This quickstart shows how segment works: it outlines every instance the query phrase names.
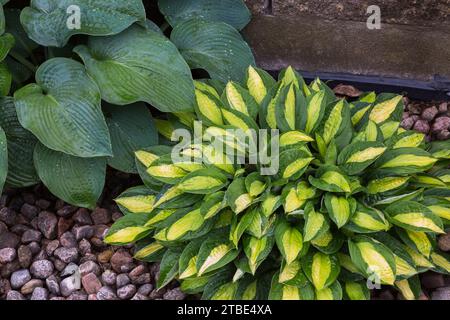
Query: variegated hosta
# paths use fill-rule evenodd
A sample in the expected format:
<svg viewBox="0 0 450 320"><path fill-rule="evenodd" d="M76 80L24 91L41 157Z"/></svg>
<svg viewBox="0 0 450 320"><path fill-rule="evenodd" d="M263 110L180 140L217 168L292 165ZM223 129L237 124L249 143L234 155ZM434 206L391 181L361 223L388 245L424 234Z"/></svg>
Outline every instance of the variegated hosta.
<svg viewBox="0 0 450 320"><path fill-rule="evenodd" d="M449 143L426 144L421 133L399 129L403 108L402 96L369 93L352 103L337 99L327 85L318 79L308 85L291 67L283 71L278 82L262 70L249 67L245 83L230 82L224 87L219 83L207 81L196 83L196 113L175 113L157 121L160 134L170 139L176 128L197 133L195 143L175 146L181 153L203 161L173 162L171 143L136 152L136 160L144 185L127 190L116 201L125 214L110 230L105 241L116 245L137 243L136 258L146 261L161 261L161 272L157 287L163 287L175 278L181 282L181 288L188 293L202 293L204 299L369 299L369 289L381 285L395 286L407 299L416 299L420 292L418 274L427 270L450 273L450 257L436 249L435 240L450 221L450 171L446 169L450 155ZM236 140L228 129L280 129L278 171L270 175L261 175L262 162L255 165L233 163L229 152L221 153L210 144L213 138L244 154L246 160L253 156L245 142ZM202 135L194 129L194 120L202 120Z"/></svg>

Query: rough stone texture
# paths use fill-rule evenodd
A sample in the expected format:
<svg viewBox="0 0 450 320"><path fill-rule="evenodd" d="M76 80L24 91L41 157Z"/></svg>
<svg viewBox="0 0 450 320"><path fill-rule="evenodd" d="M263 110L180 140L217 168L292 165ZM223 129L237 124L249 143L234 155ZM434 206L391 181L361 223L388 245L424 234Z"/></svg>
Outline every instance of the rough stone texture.
<svg viewBox="0 0 450 320"><path fill-rule="evenodd" d="M244 0L245 3L250 10L253 14L269 14L271 13L270 6L270 1L268 0Z"/></svg>
<svg viewBox="0 0 450 320"><path fill-rule="evenodd" d="M431 28L418 26L414 27L399 25L384 25L381 30L369 30L364 22L342 21L338 23L314 17L297 15L293 17L287 16L266 16L256 15L244 31L244 35L252 48L258 65L266 70L279 70L289 65L302 71L388 77L429 82L434 80L437 74L450 80L450 64L448 58L450 54L450 25Z"/></svg>
<svg viewBox="0 0 450 320"><path fill-rule="evenodd" d="M366 22L368 16L367 9L370 5L376 5L380 7L381 11L382 22L388 23L424 25L428 26L440 23L450 23L450 0L348 0L324 0L320 1L314 0L272 0L272 11L273 15L294 16L301 14L311 14L326 19L336 19L360 21Z"/></svg>

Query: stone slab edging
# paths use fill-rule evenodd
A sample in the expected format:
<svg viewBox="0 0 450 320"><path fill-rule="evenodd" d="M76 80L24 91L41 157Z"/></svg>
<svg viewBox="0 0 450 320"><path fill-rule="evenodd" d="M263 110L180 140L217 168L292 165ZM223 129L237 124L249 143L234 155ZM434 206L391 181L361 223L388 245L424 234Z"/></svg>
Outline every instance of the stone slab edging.
<svg viewBox="0 0 450 320"><path fill-rule="evenodd" d="M381 30L369 30L365 22L338 20L326 20L321 17L301 14L294 16L272 16L261 11L253 15L252 22L244 29L244 36L254 51L257 63L261 67L268 70L279 70L289 65L303 72L342 75L360 77L387 82L392 81L399 84L406 83L411 87L450 92L450 25L444 24L437 26L419 26L382 23Z"/></svg>

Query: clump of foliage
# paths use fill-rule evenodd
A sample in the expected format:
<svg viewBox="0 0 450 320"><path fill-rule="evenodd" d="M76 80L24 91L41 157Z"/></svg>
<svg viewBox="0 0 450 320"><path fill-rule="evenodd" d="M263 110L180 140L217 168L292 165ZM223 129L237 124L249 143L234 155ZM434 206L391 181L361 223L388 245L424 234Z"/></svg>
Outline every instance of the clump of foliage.
<svg viewBox="0 0 450 320"><path fill-rule="evenodd" d="M436 249L436 238L450 222L450 171L446 170L450 157L450 144L446 142L427 144L423 134L398 128L404 107L402 95L369 93L352 103L337 98L326 84L318 79L308 85L294 69L288 68L281 73L278 82L262 70L249 66L243 83L229 82L224 88L208 81L196 82L196 113L173 113L157 120L159 132L167 138L167 144L136 151L136 162L144 185L127 190L116 201L125 215L112 226L105 240L109 243L119 245L137 243L135 257L143 261L161 261L158 287L163 287L175 278L186 293L203 293L203 299L369 299L369 285L393 285L408 299L416 299L420 293L419 273L429 270L450 274L450 256ZM260 175L261 170L267 163L249 165L251 137L244 142L225 130L231 128L245 130L276 129L280 130L279 170L271 175ZM169 140L175 129L182 128L194 132L195 120L202 120L203 130L197 141L186 144L175 153L193 156L189 162L174 162ZM217 153L212 141L221 141L233 150L244 150L245 162L224 161L233 153Z"/></svg>
<svg viewBox="0 0 450 320"><path fill-rule="evenodd" d="M151 112L193 112L195 101L194 83L191 69L203 69L215 81L243 80L245 66L255 63L252 52L238 32L250 21L250 14L242 0L161 0L152 2L139 0L79 0L75 1L47 0L21 1L27 5L21 10L13 7L16 3L3 0L0 4L0 192L5 184L11 187L27 187L42 181L52 193L73 205L93 208L103 189L107 165L126 173L137 173L134 158L134 151L158 144L158 136ZM146 18L147 14L158 17L161 13L166 21L160 27Z"/></svg>

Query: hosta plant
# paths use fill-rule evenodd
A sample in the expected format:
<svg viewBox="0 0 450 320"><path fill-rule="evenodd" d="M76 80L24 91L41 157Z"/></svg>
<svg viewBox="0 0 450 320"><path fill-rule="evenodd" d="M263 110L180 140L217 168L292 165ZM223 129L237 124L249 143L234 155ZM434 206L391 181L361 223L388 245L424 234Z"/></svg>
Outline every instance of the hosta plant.
<svg viewBox="0 0 450 320"><path fill-rule="evenodd" d="M107 165L126 173L137 173L134 157L134 151L158 144L158 136L151 113L162 112L192 112L195 104L194 84L191 69L203 69L205 74L218 83L243 80L245 65L254 64L252 52L238 32L250 21L250 13L242 0L162 0L153 2L138 0L39 0L23 1L25 8L13 8L17 3L12 1L3 9L8 0L0 0L0 193L5 183L10 187L27 187L42 181L52 193L70 204L91 208L95 207L103 189ZM147 19L157 8L167 21L160 26Z"/></svg>
<svg viewBox="0 0 450 320"><path fill-rule="evenodd" d="M282 71L277 83L267 72L249 66L244 82L228 82L224 87L208 81L197 81L195 113L172 113L155 121L165 144L136 151L136 164L144 184L128 190L115 200L125 215L113 225L105 239L108 243L118 245L136 243L135 258L147 261L160 261L159 289L175 279L181 282L181 289L188 293L202 293L203 299L369 299L369 289L384 285L395 286L406 299L416 299L420 293L419 273L429 270L450 274L450 257L436 249L436 237L443 233L450 220L450 171L446 169L450 155L449 142L427 144L423 134L398 128L404 109L402 95L368 93L352 103L337 98L326 84L318 79L308 85L292 67Z"/></svg>

